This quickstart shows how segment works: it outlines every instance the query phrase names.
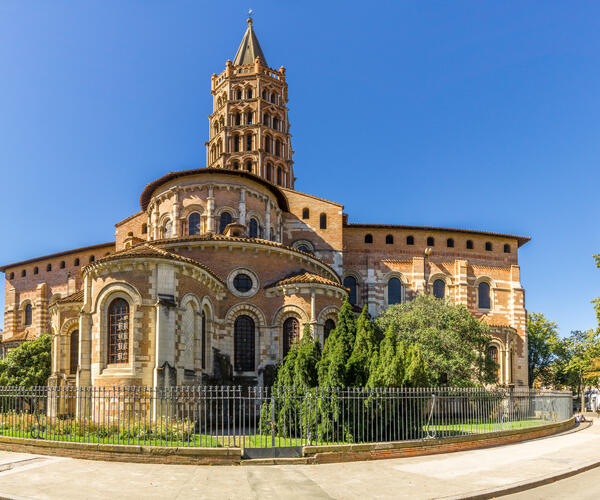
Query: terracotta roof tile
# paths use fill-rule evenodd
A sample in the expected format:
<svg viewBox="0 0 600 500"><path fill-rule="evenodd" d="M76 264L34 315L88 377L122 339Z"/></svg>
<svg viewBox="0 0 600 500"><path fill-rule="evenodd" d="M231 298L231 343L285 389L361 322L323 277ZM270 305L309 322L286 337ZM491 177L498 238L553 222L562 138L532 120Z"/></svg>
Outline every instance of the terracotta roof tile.
<svg viewBox="0 0 600 500"><path fill-rule="evenodd" d="M93 263L86 266L81 273L85 273L90 269L101 263L117 260L121 260L139 257L147 257L162 258L182 262L200 267L220 283L224 285L223 280L213 271L207 266L193 259L157 247L149 243L145 242L111 255L99 259Z"/></svg>
<svg viewBox="0 0 600 500"><path fill-rule="evenodd" d="M313 283L320 284L337 287L346 290L342 285L334 281L312 273L303 270L303 272L292 275L289 276L264 287L266 288L270 288L283 285L304 284L308 284Z"/></svg>
<svg viewBox="0 0 600 500"><path fill-rule="evenodd" d="M70 303L78 303L83 302L84 298L84 292L83 290L79 290L74 293L67 296L59 299L55 302L61 304Z"/></svg>

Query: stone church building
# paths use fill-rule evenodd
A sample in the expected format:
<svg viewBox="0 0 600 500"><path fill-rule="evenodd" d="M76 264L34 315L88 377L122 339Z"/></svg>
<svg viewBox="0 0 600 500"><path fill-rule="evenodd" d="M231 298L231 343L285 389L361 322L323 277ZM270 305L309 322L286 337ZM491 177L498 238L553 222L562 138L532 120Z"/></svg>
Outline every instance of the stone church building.
<svg viewBox="0 0 600 500"><path fill-rule="evenodd" d="M53 344L51 384L93 386L133 385L155 386L207 383L225 375L252 383L265 383L267 370L282 359L307 323L322 342L334 327L341 304L347 296L359 311L365 303L373 316L390 304L403 302L425 293L466 305L473 315L490 325L494 341L488 353L499 362L499 383L527 385L526 313L517 250L530 239L518 236L471 230L351 222L341 204L294 190L295 176L288 112L288 90L285 67L270 68L249 19L246 32L233 61L228 60L222 73L211 77L213 106L206 145L206 168L169 173L145 186L140 196L140 211L116 223L115 241L1 266L5 276L5 329L1 344L3 352L47 332L52 334Z"/></svg>

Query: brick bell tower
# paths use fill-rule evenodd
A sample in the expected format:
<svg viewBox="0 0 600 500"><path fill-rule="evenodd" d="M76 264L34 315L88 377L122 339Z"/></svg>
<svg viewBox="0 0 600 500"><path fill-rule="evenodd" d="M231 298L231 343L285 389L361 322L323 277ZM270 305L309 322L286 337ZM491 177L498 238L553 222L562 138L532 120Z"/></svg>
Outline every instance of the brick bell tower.
<svg viewBox="0 0 600 500"><path fill-rule="evenodd" d="M212 74L211 92L213 96L213 112L209 117L209 142L205 143L207 150L207 166L211 168L221 168L248 171L282 187L294 188L294 180L290 128L288 117L288 92L284 66L276 70L269 67L253 28L253 20L249 16L247 29L233 61L227 59L225 71L218 75Z"/></svg>

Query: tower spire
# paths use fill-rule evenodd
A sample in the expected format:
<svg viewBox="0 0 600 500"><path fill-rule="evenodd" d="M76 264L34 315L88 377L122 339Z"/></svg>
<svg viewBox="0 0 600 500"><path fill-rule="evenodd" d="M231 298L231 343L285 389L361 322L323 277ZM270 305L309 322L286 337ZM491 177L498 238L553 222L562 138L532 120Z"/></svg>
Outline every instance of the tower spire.
<svg viewBox="0 0 600 500"><path fill-rule="evenodd" d="M253 64L256 57L258 57L262 60L263 64L268 66L267 62L253 28L252 10L250 10L248 14L249 16L247 20L248 26L241 43L234 58L233 63L235 66Z"/></svg>

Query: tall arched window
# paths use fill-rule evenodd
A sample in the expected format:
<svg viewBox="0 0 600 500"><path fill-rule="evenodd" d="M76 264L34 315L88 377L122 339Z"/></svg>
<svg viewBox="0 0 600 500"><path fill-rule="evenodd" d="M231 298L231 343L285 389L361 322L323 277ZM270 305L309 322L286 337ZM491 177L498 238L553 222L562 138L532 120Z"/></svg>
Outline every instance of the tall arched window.
<svg viewBox="0 0 600 500"><path fill-rule="evenodd" d="M241 115L240 113L236 113L235 116L235 125L239 126L240 124L241 126Z"/></svg>
<svg viewBox="0 0 600 500"><path fill-rule="evenodd" d="M252 172L252 162L251 160L247 160L245 164L246 169L248 172Z"/></svg>
<svg viewBox="0 0 600 500"><path fill-rule="evenodd" d="M372 234L366 234L364 238L364 242L368 244L372 244L373 242L373 238Z"/></svg>
<svg viewBox="0 0 600 500"><path fill-rule="evenodd" d="M309 208L303 208L302 213L302 219L309 219L310 213L310 212Z"/></svg>
<svg viewBox="0 0 600 500"><path fill-rule="evenodd" d="M271 163L268 163L267 166L267 180L272 182L273 180L273 167Z"/></svg>
<svg viewBox="0 0 600 500"><path fill-rule="evenodd" d="M197 235L201 233L201 217L199 213L195 212L189 215L188 222L188 229L189 235Z"/></svg>
<svg viewBox="0 0 600 500"><path fill-rule="evenodd" d="M125 299L118 298L112 301L108 309L108 363L127 363L129 351L129 305Z"/></svg>
<svg viewBox="0 0 600 500"><path fill-rule="evenodd" d="M433 246L435 245L435 241L434 237L430 237L432 236L428 237L427 238L427 246Z"/></svg>
<svg viewBox="0 0 600 500"><path fill-rule="evenodd" d="M394 242L394 240L393 235L386 235L385 242L387 244L393 244Z"/></svg>
<svg viewBox="0 0 600 500"><path fill-rule="evenodd" d="M275 153L277 156L281 156L281 142L278 138L275 142Z"/></svg>
<svg viewBox="0 0 600 500"><path fill-rule="evenodd" d="M265 135L265 150L268 154L269 153L271 152L271 137L267 135L266 137Z"/></svg>
<svg viewBox="0 0 600 500"><path fill-rule="evenodd" d="M433 286L433 295L437 298L441 299L445 297L445 283L442 279L438 279L434 281Z"/></svg>
<svg viewBox="0 0 600 500"><path fill-rule="evenodd" d="M30 326L32 323L32 306L29 302L25 307L24 316L24 326Z"/></svg>
<svg viewBox="0 0 600 500"><path fill-rule="evenodd" d="M467 240L466 243L466 248L468 249L472 249L474 248L473 243L473 241L471 240Z"/></svg>
<svg viewBox="0 0 600 500"><path fill-rule="evenodd" d="M492 251L492 243L490 242L486 242L485 245L485 250L488 251Z"/></svg>
<svg viewBox="0 0 600 500"><path fill-rule="evenodd" d="M404 294L404 288L402 283L400 279L393 277L388 282L388 305L402 303Z"/></svg>
<svg viewBox="0 0 600 500"><path fill-rule="evenodd" d="M207 337L206 332L206 315L203 310L201 317L201 368L204 369L206 368L206 341Z"/></svg>
<svg viewBox="0 0 600 500"><path fill-rule="evenodd" d="M77 368L79 363L78 359L79 345L79 335L78 330L74 330L70 336L70 351L69 368L71 376L77 374Z"/></svg>
<svg viewBox="0 0 600 500"><path fill-rule="evenodd" d="M272 128L278 130L279 130L279 119L276 117L274 117L273 120Z"/></svg>
<svg viewBox="0 0 600 500"><path fill-rule="evenodd" d="M241 140L242 136L240 135L236 135L233 137L234 145L234 152L239 152L241 149Z"/></svg>
<svg viewBox="0 0 600 500"><path fill-rule="evenodd" d="M263 124L266 126L270 125L269 124L269 115L266 113L264 113L263 116Z"/></svg>
<svg viewBox="0 0 600 500"><path fill-rule="evenodd" d="M504 253L511 253L511 248L509 244L504 244Z"/></svg>
<svg viewBox="0 0 600 500"><path fill-rule="evenodd" d="M297 342L299 338L299 324L297 318L287 318L283 325L283 356L285 357L288 353L293 344Z"/></svg>
<svg viewBox="0 0 600 500"><path fill-rule="evenodd" d="M248 125L252 125L253 121L253 113L250 111L246 113L246 121Z"/></svg>
<svg viewBox="0 0 600 500"><path fill-rule="evenodd" d="M325 321L324 328L324 342L326 341L330 334L332 330L336 327L335 323L333 319L328 319Z"/></svg>
<svg viewBox="0 0 600 500"><path fill-rule="evenodd" d="M246 150L248 151L252 151L253 147L253 138L252 134L248 134L246 137Z"/></svg>
<svg viewBox="0 0 600 500"><path fill-rule="evenodd" d="M490 294L490 285L486 282L481 282L478 286L478 305L479 309L490 309L491 305Z"/></svg>
<svg viewBox="0 0 600 500"><path fill-rule="evenodd" d="M255 218L251 218L249 224L249 237L252 238L257 238L258 236L259 231L258 227L259 227L257 220Z"/></svg>
<svg viewBox="0 0 600 500"><path fill-rule="evenodd" d="M283 183L283 175L281 167L277 167L277 183L278 185L282 185Z"/></svg>
<svg viewBox="0 0 600 500"><path fill-rule="evenodd" d="M497 346L493 345L490 345L487 350L487 354L489 359L494 362L497 366L498 371L496 375L496 381L498 380L499 370L500 369L499 362L499 354Z"/></svg>
<svg viewBox="0 0 600 500"><path fill-rule="evenodd" d="M167 219L164 224L163 227L163 238L171 238L172 234L172 223L170 219Z"/></svg>
<svg viewBox="0 0 600 500"><path fill-rule="evenodd" d="M454 248L454 240L452 238L448 238L447 241L447 247L450 248Z"/></svg>
<svg viewBox="0 0 600 500"><path fill-rule="evenodd" d="M249 87L246 91L246 98L248 99L252 99L253 95L253 90L250 88Z"/></svg>
<svg viewBox="0 0 600 500"><path fill-rule="evenodd" d="M343 279L343 284L345 288L349 289L349 294L348 299L350 304L357 305L357 279L352 276L348 276Z"/></svg>
<svg viewBox="0 0 600 500"><path fill-rule="evenodd" d="M325 213L321 213L320 216L320 229L327 229L327 216Z"/></svg>
<svg viewBox="0 0 600 500"><path fill-rule="evenodd" d="M220 217L219 230L219 234L223 234L227 225L231 224L232 222L232 217L230 213L225 211L221 213Z"/></svg>
<svg viewBox="0 0 600 500"><path fill-rule="evenodd" d="M236 371L254 371L255 367L255 325L253 319L245 315L237 317L234 324L234 367Z"/></svg>
<svg viewBox="0 0 600 500"><path fill-rule="evenodd" d="M406 244L409 245L414 245L414 236L407 236L406 240Z"/></svg>

